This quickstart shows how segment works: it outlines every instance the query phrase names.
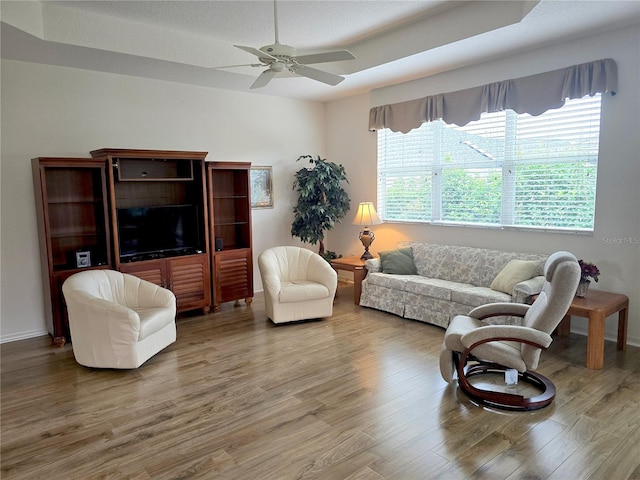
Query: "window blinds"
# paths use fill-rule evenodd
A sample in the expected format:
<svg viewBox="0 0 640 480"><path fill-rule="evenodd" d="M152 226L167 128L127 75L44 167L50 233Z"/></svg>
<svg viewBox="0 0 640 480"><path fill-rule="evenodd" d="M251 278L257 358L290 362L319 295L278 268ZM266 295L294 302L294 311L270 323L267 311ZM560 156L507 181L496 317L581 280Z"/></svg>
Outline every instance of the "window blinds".
<svg viewBox="0 0 640 480"><path fill-rule="evenodd" d="M378 132L378 210L382 218L388 221L424 221L441 223L581 230L593 231L600 117L600 95L570 101L561 108L536 116L507 111L484 114L481 119L463 126L447 125L442 120L426 123L406 134L385 129Z"/></svg>

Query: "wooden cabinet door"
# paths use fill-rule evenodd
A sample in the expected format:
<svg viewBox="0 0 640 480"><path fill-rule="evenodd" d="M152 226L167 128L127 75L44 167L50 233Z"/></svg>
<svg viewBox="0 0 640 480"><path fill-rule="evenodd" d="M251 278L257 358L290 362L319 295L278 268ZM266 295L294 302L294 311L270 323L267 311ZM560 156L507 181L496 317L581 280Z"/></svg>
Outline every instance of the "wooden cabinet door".
<svg viewBox="0 0 640 480"><path fill-rule="evenodd" d="M185 256L150 260L121 264L120 271L131 274L172 291L176 297L177 312L179 312L202 308L207 314L211 301L209 278L209 264L207 254L198 254Z"/></svg>
<svg viewBox="0 0 640 480"><path fill-rule="evenodd" d="M148 281L164 288L169 288L169 283L166 268L166 259L158 259L129 263L124 263L120 265L120 271L124 273L130 274L142 279Z"/></svg>
<svg viewBox="0 0 640 480"><path fill-rule="evenodd" d="M208 313L211 301L209 278L209 263L207 254L199 254L167 259L167 268L169 280L169 287L173 292L176 297L178 311L183 311L203 308L206 314Z"/></svg>
<svg viewBox="0 0 640 480"><path fill-rule="evenodd" d="M250 304L253 296L252 264L251 249L240 249L218 252L214 254L215 269L214 292L214 310L218 309L220 304L232 300L238 300L244 298L247 304Z"/></svg>

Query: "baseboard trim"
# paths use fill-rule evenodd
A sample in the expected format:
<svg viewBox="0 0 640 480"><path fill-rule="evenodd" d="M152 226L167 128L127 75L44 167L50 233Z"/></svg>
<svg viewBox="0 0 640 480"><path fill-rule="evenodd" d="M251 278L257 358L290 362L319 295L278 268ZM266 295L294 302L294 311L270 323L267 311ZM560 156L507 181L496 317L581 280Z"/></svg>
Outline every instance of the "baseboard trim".
<svg viewBox="0 0 640 480"><path fill-rule="evenodd" d="M33 331L21 332L13 334L5 335L0 336L0 344L7 343L15 341L23 340L48 335L48 332L45 330L31 330Z"/></svg>
<svg viewBox="0 0 640 480"><path fill-rule="evenodd" d="M627 336L627 340L626 344L632 346L636 347L640 347L640 338L631 337ZM572 327L571 332L579 335L587 337L588 335L588 330L584 328L576 328ZM608 341L617 342L617 337L613 335L605 333L605 340Z"/></svg>

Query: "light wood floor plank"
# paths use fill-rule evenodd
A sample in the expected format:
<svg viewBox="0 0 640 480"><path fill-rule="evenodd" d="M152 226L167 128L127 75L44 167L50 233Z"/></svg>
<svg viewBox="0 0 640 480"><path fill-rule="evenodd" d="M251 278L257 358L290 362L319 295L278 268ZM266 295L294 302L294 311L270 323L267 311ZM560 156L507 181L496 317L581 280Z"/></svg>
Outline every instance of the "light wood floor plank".
<svg viewBox="0 0 640 480"><path fill-rule="evenodd" d="M613 342L605 342L605 368L597 371L586 369L586 338L576 335L556 339L542 356L539 371L553 380L559 394L549 408L527 413L502 412L477 406L455 387L440 378L438 362L443 329L353 305L353 287L341 284L331 319L274 326L265 316L262 296L258 294L251 306L224 304L216 314L184 316L178 320L178 341L134 371L88 369L75 363L71 345L53 349L47 336L1 345L1 475L2 480L171 479L273 480L306 479L348 480L501 479L640 479L640 349L632 347L618 353Z"/></svg>

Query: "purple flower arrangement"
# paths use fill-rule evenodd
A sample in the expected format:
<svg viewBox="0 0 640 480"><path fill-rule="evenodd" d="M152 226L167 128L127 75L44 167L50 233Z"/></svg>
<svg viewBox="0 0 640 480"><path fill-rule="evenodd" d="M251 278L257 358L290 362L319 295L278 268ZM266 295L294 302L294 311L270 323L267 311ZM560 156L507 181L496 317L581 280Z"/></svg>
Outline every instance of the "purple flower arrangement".
<svg viewBox="0 0 640 480"><path fill-rule="evenodd" d="M600 274L598 267L594 264L589 262L585 262L580 258L579 263L581 270L581 281L586 282L591 278L596 282L598 282L598 278Z"/></svg>

